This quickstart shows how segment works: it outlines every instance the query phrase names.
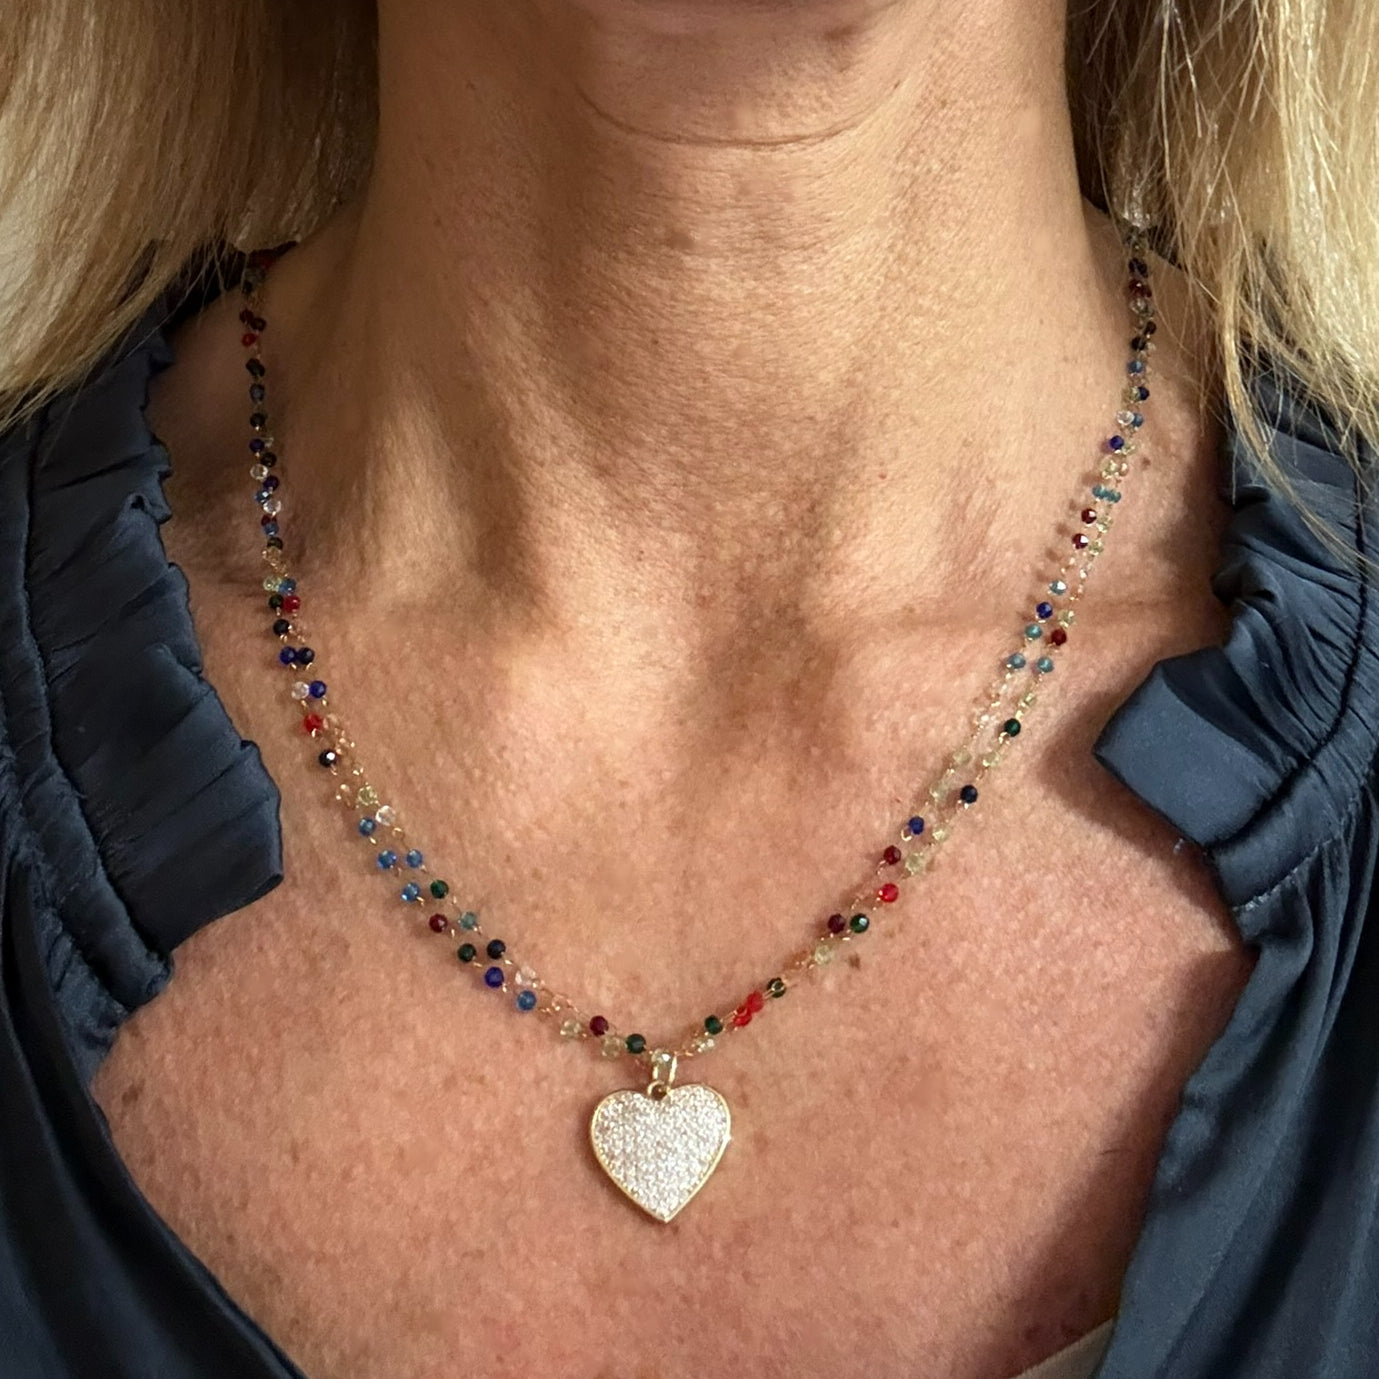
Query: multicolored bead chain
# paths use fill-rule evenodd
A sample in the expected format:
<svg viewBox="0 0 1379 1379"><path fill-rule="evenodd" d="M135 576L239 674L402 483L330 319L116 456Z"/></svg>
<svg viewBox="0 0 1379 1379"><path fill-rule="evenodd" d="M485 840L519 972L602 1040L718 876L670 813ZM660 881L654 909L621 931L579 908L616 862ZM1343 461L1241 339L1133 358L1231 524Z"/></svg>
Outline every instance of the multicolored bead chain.
<svg viewBox="0 0 1379 1379"><path fill-rule="evenodd" d="M1125 387L1095 480L1073 506L1077 518L1065 536L1068 554L1044 580L984 702L975 713L968 739L951 757L940 778L921 793L878 859L875 872L835 911L819 921L814 936L766 981L754 986L732 1005L707 1016L669 1043L652 1046L641 1032L622 1033L604 1014L588 1015L513 956L503 938L491 935L477 912L462 904L450 882L434 874L393 806L369 777L321 678L319 654L308 643L301 591L285 556L282 488L275 440L270 433L262 342L267 326L259 294L275 253L251 254L241 284L247 303L240 316L249 382L252 476L269 574L263 582L280 671L320 767L337 779L336 798L350 812L352 831L408 912L418 914L438 937L459 937L457 963L493 994L506 993L516 1010L552 1017L567 1040L594 1040L607 1058L631 1057L645 1063L655 1079L673 1071L676 1061L706 1054L728 1035L736 1034L849 944L864 941L878 915L899 900L904 883L925 873L963 815L979 803L987 775L999 765L1040 699L1040 687L1065 657L1078 603L1109 529L1137 444L1156 328L1144 237L1128 231L1129 302L1134 325Z"/></svg>

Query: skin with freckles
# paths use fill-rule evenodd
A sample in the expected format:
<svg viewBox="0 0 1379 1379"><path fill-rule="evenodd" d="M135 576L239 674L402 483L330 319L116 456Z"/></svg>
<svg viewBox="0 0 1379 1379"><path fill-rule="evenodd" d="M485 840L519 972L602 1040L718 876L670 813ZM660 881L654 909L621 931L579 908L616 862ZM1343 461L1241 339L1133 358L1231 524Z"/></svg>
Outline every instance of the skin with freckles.
<svg viewBox="0 0 1379 1379"><path fill-rule="evenodd" d="M954 745L1052 564L1118 402L1130 330L1115 231L1078 193L1061 73L1062 8L1050 0L506 0L380 0L380 144L369 186L271 272L264 342L289 541L324 674L369 766L436 863L523 961L652 1044L763 982L862 878ZM628 1207L589 1155L586 1118L600 1096L635 1079L485 990L389 893L336 809L274 678L244 452L247 409L233 293L181 330L149 413L174 458L168 549L186 571L208 676L281 787L286 881L261 902L207 926L178 949L176 980L124 1028L94 1087L137 1184L236 1300L314 1379L685 1376L747 1366L758 1375L1005 1379L1112 1315L1180 1089L1227 1021L1252 964L1199 859L1091 758L1096 731L1157 659L1219 639L1225 620L1208 587L1221 527L1209 334L1169 264L1153 264L1161 330L1143 455L1055 679L938 866L819 982L792 993L690 1070L733 1105L735 1139L706 1190L667 1228Z"/></svg>

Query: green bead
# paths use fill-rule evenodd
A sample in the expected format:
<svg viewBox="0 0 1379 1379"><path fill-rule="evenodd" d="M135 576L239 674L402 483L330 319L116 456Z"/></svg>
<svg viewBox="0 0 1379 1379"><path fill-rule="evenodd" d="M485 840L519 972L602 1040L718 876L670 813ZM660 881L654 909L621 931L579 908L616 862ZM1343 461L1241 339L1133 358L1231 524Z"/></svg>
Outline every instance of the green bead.
<svg viewBox="0 0 1379 1379"><path fill-rule="evenodd" d="M641 1034L633 1033L628 1036L625 1041L628 1052L635 1055L641 1054L645 1050L646 1044L645 1038Z"/></svg>
<svg viewBox="0 0 1379 1379"><path fill-rule="evenodd" d="M849 922L849 926L852 932L860 934L866 931L869 926L869 920L866 914L859 913L852 916Z"/></svg>
<svg viewBox="0 0 1379 1379"><path fill-rule="evenodd" d="M449 888L448 883L438 879L431 882L429 888L431 896L438 900L443 898L448 894Z"/></svg>
<svg viewBox="0 0 1379 1379"><path fill-rule="evenodd" d="M767 993L773 997L779 997L784 995L787 989L783 978L778 976L771 979L767 986Z"/></svg>
<svg viewBox="0 0 1379 1379"><path fill-rule="evenodd" d="M457 951L457 955L460 961L464 963L469 963L473 961L477 952L476 948L473 944L467 943L460 945Z"/></svg>
<svg viewBox="0 0 1379 1379"><path fill-rule="evenodd" d="M1021 730L1021 722L1017 719L1013 718L1006 721L1003 725L1002 730L1005 735L1012 738L1018 735Z"/></svg>
<svg viewBox="0 0 1379 1379"><path fill-rule="evenodd" d="M709 1015L704 1022L705 1028L707 1033L714 1036L719 1035L723 1029L723 1024L720 1018L715 1015Z"/></svg>

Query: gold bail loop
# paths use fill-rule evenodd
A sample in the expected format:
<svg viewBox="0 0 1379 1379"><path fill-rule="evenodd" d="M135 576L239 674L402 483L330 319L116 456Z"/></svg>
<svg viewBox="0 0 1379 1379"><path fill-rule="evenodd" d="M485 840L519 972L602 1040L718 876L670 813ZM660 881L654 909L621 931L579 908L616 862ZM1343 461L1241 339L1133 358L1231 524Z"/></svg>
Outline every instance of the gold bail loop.
<svg viewBox="0 0 1379 1379"><path fill-rule="evenodd" d="M677 1054L663 1050L654 1050L650 1057L650 1064L652 1072L652 1080L646 1091L646 1096L658 1101L669 1094L674 1080L678 1062Z"/></svg>

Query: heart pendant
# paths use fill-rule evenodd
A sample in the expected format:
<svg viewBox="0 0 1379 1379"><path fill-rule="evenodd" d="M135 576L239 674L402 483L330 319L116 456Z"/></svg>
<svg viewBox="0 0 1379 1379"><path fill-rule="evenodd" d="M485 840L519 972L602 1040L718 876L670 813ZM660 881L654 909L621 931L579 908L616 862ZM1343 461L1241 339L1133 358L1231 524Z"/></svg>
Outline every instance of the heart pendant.
<svg viewBox="0 0 1379 1379"><path fill-rule="evenodd" d="M596 1107L590 1125L591 1145L602 1168L629 1198L658 1221L669 1222L698 1192L716 1167L730 1139L730 1112L724 1097L705 1084L670 1085L655 1081L647 1092L625 1089L604 1097Z"/></svg>

